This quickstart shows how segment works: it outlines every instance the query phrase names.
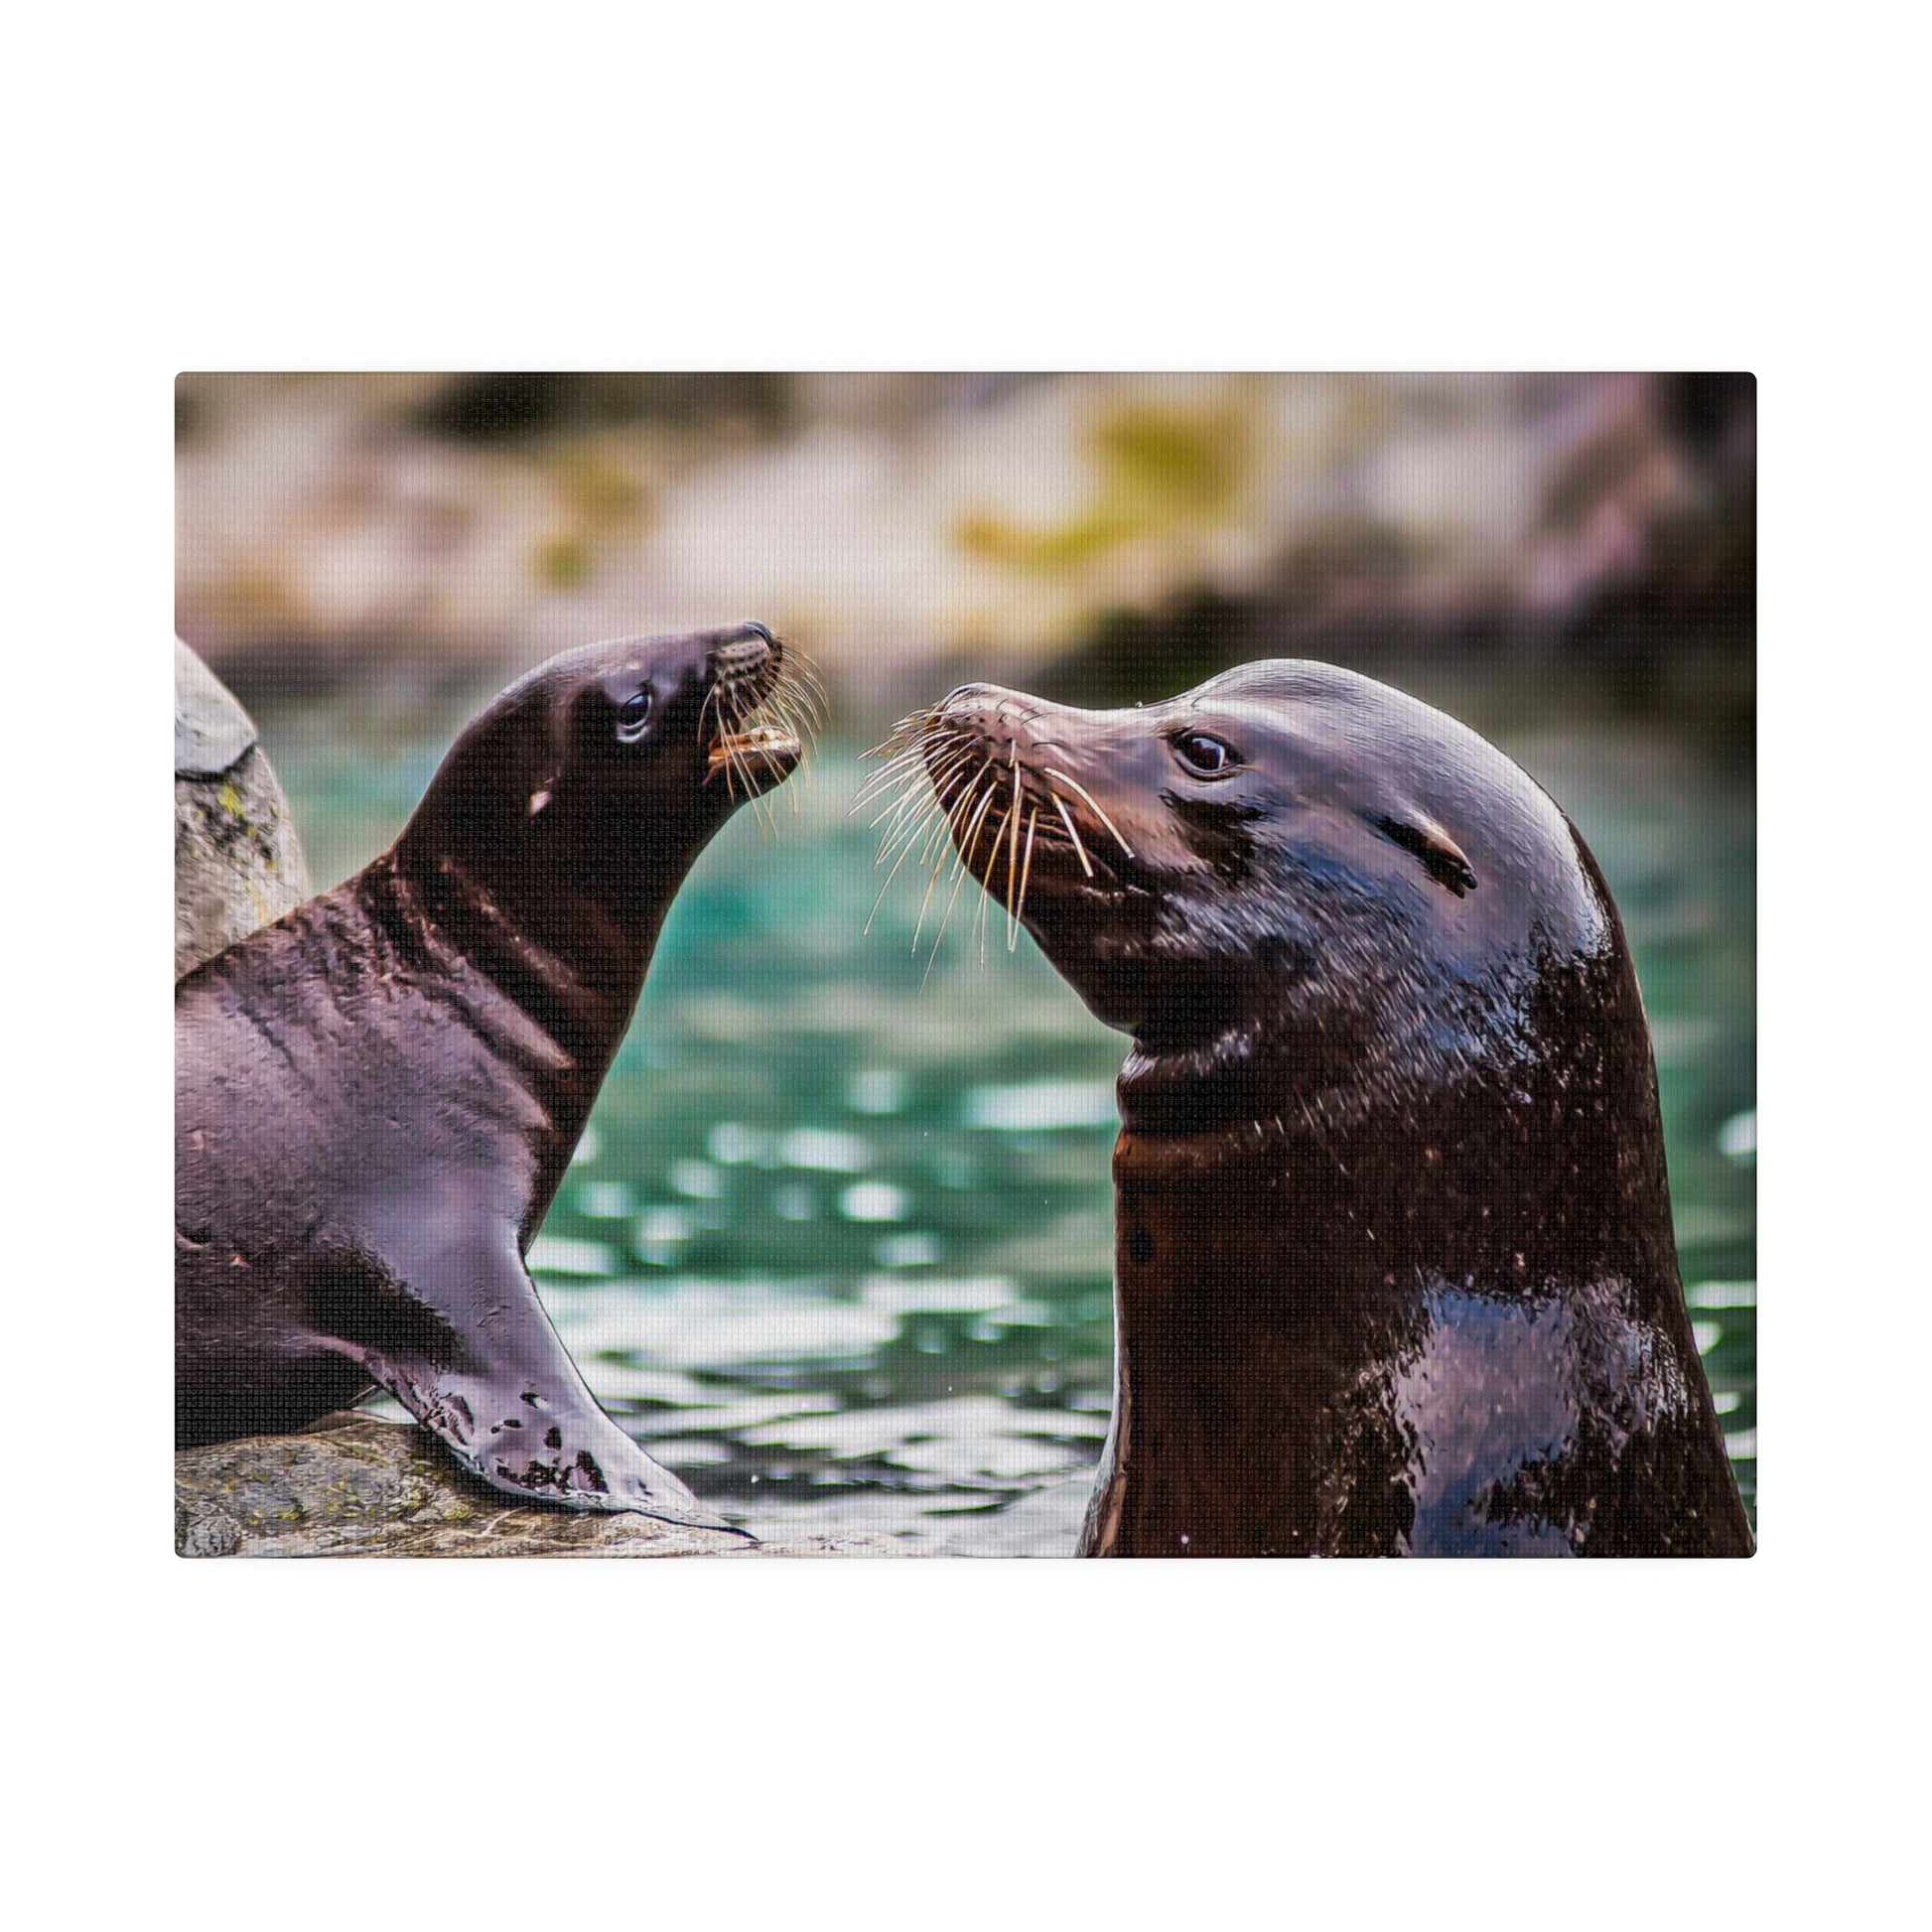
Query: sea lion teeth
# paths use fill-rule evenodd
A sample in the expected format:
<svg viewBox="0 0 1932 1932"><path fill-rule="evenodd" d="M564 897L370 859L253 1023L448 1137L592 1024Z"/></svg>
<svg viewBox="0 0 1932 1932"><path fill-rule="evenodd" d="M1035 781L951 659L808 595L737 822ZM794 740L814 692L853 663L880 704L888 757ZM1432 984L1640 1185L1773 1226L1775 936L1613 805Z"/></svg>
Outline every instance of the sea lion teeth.
<svg viewBox="0 0 1932 1932"><path fill-rule="evenodd" d="M752 759L768 762L786 759L794 762L802 756L800 739L792 733L773 727L755 727L739 732L722 735L713 745L707 755L707 766L713 771L723 768L737 759Z"/></svg>

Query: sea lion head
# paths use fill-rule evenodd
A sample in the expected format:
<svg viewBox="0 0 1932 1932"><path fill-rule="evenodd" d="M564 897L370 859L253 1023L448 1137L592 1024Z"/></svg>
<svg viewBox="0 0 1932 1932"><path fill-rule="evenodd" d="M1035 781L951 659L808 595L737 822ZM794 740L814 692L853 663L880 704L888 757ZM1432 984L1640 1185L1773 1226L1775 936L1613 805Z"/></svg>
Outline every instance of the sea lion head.
<svg viewBox="0 0 1932 1932"><path fill-rule="evenodd" d="M812 709L810 673L764 624L749 621L691 634L624 638L568 651L539 665L500 693L452 746L396 850L399 860L415 871L457 872L495 901L569 893L574 884L614 908L663 897L734 809L784 781L800 759L799 729Z"/></svg>
<svg viewBox="0 0 1932 1932"><path fill-rule="evenodd" d="M1136 1038L1120 1086L1127 1124L1184 1126L1278 1109L1283 1095L1449 1081L1475 1063L1491 1070L1536 1046L1528 1004L1549 972L1594 959L1617 942L1614 916L1593 867L1562 812L1520 768L1466 727L1393 688L1321 663L1281 660L1242 665L1169 701L1104 712L1069 708L988 684L964 685L906 727L968 871L1026 927L1098 1018Z"/></svg>

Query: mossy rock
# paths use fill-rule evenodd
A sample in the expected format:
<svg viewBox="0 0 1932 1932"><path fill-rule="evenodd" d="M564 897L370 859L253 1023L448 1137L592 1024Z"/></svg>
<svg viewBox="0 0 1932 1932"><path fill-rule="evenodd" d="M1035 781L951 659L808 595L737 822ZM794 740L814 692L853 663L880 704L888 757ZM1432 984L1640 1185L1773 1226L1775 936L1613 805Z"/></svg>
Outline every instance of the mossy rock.
<svg viewBox="0 0 1932 1932"><path fill-rule="evenodd" d="M254 725L232 694L187 646L176 640L176 869L175 979L247 934L282 916L312 894L308 871L282 789L259 744Z"/></svg>
<svg viewBox="0 0 1932 1932"><path fill-rule="evenodd" d="M176 1549L181 1556L315 1557L351 1556L571 1557L575 1558L898 1556L903 1548L881 1534L817 1535L759 1543L725 1532L674 1525L633 1513L599 1513L517 1503L456 1465L422 1430L356 1412L342 1412L299 1433L223 1443L176 1452Z"/></svg>

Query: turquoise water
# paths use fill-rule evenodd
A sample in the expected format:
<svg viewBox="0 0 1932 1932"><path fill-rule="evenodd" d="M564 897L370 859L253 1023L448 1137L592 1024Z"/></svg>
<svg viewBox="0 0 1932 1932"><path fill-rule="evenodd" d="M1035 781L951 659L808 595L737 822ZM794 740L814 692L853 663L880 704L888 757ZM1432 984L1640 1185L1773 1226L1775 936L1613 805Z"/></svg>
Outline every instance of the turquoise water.
<svg viewBox="0 0 1932 1932"><path fill-rule="evenodd" d="M663 1461L760 1532L877 1528L934 1549L1069 1552L1108 1419L1112 1086L1123 1043L1091 1019L1024 934L1009 954L1002 916L988 920L982 965L970 883L929 972L909 946L924 885L907 866L864 930L879 885L872 834L845 812L862 777L855 744L833 744L774 800L770 828L743 811L702 859L672 911L640 1008L562 1191L529 1258L548 1307L600 1398ZM1655 1036L1687 1294L1746 1499L1755 1503L1753 827L1751 771L1695 731L1592 714L1524 730L1520 691L1459 693L1450 707L1509 751L1562 801L1601 861L1630 931ZM323 886L342 878L389 842L471 705L386 705L377 697L353 717L339 708L256 712Z"/></svg>

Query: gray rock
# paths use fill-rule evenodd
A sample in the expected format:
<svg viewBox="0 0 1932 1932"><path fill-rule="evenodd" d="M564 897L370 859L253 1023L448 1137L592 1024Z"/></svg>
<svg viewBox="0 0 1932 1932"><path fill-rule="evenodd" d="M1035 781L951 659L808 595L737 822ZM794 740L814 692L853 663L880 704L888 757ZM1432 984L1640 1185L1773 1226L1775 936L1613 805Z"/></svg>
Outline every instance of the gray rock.
<svg viewBox="0 0 1932 1932"><path fill-rule="evenodd" d="M283 915L311 895L309 875L283 793L245 712L227 690L187 646L176 640L176 978L257 928Z"/></svg>
<svg viewBox="0 0 1932 1932"><path fill-rule="evenodd" d="M294 1435L254 1438L176 1452L176 1548L182 1556L311 1557L338 1556L586 1557L590 1558L897 1556L907 1553L894 1539L876 1534L818 1535L754 1544L727 1533L677 1526L634 1514L597 1514L537 1504L519 1506L452 1462L423 1431L359 1413L344 1411Z"/></svg>

